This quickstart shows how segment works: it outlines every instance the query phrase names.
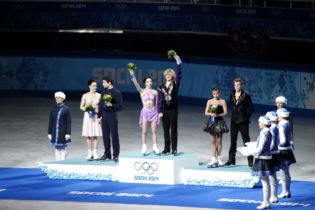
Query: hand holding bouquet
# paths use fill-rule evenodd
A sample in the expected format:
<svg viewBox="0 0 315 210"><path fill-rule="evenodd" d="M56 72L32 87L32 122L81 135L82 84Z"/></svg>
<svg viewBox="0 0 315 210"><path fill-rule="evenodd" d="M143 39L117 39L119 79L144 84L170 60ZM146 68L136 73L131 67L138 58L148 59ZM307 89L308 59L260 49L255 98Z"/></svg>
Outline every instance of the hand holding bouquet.
<svg viewBox="0 0 315 210"><path fill-rule="evenodd" d="M128 63L127 66L127 70L128 70L131 77L132 78L130 78L132 82L135 78L135 76L134 72L136 68L136 65L133 63Z"/></svg>
<svg viewBox="0 0 315 210"><path fill-rule="evenodd" d="M136 69L136 65L133 63L128 63L127 66L127 70L130 71L135 71Z"/></svg>
<svg viewBox="0 0 315 210"><path fill-rule="evenodd" d="M95 109L91 104L87 104L85 107L85 112L88 112L90 118L94 118L93 117L95 114Z"/></svg>
<svg viewBox="0 0 315 210"><path fill-rule="evenodd" d="M170 59L174 58L176 54L175 50L171 49L172 50L167 51L168 58Z"/></svg>
<svg viewBox="0 0 315 210"><path fill-rule="evenodd" d="M106 105L109 103L111 103L112 99L112 96L108 94L105 94L103 97L103 99Z"/></svg>
<svg viewBox="0 0 315 210"><path fill-rule="evenodd" d="M214 114L212 115L211 116L211 122L214 123L215 121L215 114L217 113L218 109L217 105L211 105L210 107L209 105L208 112Z"/></svg>
<svg viewBox="0 0 315 210"><path fill-rule="evenodd" d="M210 106L209 106L208 111L209 113L213 113L216 114L218 109L217 105L212 105Z"/></svg>

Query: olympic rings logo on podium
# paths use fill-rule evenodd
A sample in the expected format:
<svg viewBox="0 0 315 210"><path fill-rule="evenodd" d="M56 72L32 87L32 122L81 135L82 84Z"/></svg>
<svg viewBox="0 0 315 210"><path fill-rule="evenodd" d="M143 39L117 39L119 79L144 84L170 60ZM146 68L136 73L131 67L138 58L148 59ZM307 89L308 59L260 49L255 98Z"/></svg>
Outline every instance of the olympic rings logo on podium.
<svg viewBox="0 0 315 210"><path fill-rule="evenodd" d="M153 175L158 169L158 164L154 162L151 163L147 162L142 162L144 163L139 162L135 162L134 165L134 169L138 171L141 175Z"/></svg>

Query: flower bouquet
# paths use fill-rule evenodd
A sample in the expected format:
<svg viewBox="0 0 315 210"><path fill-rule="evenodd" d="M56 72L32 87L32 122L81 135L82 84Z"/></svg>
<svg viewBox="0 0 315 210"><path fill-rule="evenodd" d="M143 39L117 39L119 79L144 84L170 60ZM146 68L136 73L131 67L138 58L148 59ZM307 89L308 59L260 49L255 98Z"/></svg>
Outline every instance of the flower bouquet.
<svg viewBox="0 0 315 210"><path fill-rule="evenodd" d="M136 69L136 65L133 63L128 63L127 66L127 70L130 71L135 71Z"/></svg>
<svg viewBox="0 0 315 210"><path fill-rule="evenodd" d="M172 50L167 51L168 58L170 59L174 58L176 54L175 50L171 49Z"/></svg>
<svg viewBox="0 0 315 210"><path fill-rule="evenodd" d="M93 117L95 114L95 109L91 104L87 104L85 107L85 112L87 112L88 113L90 118L94 118Z"/></svg>
<svg viewBox="0 0 315 210"><path fill-rule="evenodd" d="M209 113L216 113L218 109L219 108L215 105L211 105L208 110Z"/></svg>
<svg viewBox="0 0 315 210"><path fill-rule="evenodd" d="M212 113L216 114L218 110L218 109L217 105L212 105L208 108L208 112L211 113ZM214 123L215 121L215 117L213 116L211 116L211 122Z"/></svg>
<svg viewBox="0 0 315 210"><path fill-rule="evenodd" d="M108 94L105 94L103 97L103 99L106 105L109 103L111 103L112 99L112 96Z"/></svg>

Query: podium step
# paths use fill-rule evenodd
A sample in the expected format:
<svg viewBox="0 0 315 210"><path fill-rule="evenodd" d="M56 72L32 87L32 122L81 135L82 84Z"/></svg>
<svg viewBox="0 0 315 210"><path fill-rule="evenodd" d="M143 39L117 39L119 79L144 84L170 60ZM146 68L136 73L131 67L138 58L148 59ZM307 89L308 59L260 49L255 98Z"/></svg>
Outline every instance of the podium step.
<svg viewBox="0 0 315 210"><path fill-rule="evenodd" d="M259 179L255 177L252 177L251 173L251 169L246 165L222 166L214 168L207 168L207 164L202 163L195 167L185 168L183 174L184 184L189 185L209 186L232 187L248 188L252 188L258 184Z"/></svg>
<svg viewBox="0 0 315 210"><path fill-rule="evenodd" d="M98 180L117 181L117 171L118 163L111 161L88 161L82 158L75 158L77 159L72 159L60 161L56 161L44 163L40 163L39 166L41 170L45 172L49 178L54 179L77 179L94 180Z"/></svg>

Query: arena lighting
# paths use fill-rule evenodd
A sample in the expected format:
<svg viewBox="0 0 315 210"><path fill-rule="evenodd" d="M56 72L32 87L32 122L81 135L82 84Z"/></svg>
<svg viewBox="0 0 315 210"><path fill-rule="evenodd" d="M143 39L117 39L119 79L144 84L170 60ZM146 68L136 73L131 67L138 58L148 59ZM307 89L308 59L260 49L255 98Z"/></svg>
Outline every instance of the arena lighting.
<svg viewBox="0 0 315 210"><path fill-rule="evenodd" d="M106 29L60 29L62 30L58 30L58 32L63 33L102 33L119 34L123 34L123 30Z"/></svg>

